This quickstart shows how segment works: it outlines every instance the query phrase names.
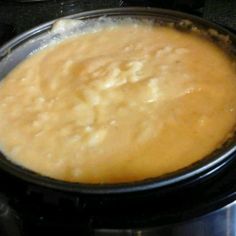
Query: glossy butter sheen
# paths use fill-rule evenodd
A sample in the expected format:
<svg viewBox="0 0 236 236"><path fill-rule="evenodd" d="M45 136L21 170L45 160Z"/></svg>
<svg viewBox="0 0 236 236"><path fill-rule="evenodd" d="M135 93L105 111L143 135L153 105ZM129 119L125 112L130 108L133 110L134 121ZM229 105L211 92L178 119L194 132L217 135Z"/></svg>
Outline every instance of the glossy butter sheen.
<svg viewBox="0 0 236 236"><path fill-rule="evenodd" d="M0 84L0 146L7 157L13 162L46 176L67 181L91 183L112 183L133 181L157 176L183 168L201 159L222 145L234 129L236 119L236 74L232 62L224 52L209 41L193 34L180 32L171 28L129 24L105 28L98 31L70 38L47 48L31 56L13 70Z"/></svg>

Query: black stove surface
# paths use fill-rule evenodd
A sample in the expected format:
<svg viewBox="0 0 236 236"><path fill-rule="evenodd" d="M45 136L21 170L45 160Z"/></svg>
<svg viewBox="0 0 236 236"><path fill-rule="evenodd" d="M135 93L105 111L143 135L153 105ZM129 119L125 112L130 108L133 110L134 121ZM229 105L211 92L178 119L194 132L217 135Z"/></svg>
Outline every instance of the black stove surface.
<svg viewBox="0 0 236 236"><path fill-rule="evenodd" d="M96 204L92 205L83 200L88 196L65 195L61 192L55 192L49 189L40 191L34 186L29 185L4 173L0 172L0 236L32 236L53 234L74 235L142 235L148 236L155 235L196 236L236 236L236 161L234 161L220 174L208 181L183 191L178 191L172 194L160 196L155 194L151 197L145 196L143 201L132 201L132 196L129 197L129 205L114 201L110 203L96 195ZM56 18L88 10L116 7L137 6L147 6L173 9L200 16L220 24L234 32L236 28L236 0L230 0L143 0L56 0L39 1L21 0L0 0L0 45L17 35L40 24Z"/></svg>

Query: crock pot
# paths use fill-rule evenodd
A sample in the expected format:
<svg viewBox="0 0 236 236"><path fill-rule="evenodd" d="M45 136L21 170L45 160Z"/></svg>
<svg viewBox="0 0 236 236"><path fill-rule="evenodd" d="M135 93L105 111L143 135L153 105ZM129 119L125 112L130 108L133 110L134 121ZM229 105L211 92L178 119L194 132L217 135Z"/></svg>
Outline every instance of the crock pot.
<svg viewBox="0 0 236 236"><path fill-rule="evenodd" d="M223 170L225 166L230 165L231 161L236 158L236 146L235 144L236 136L232 136L222 147L200 161L188 167L169 174L158 177L135 182L115 184L89 184L73 183L52 179L38 174L10 162L1 152L0 157L0 169L8 173L14 177L41 189L43 188L66 193L83 194L90 196L100 195L105 197L123 195L135 193L135 195L143 192L148 193L155 191L160 193L163 191L172 191L181 187L198 184L217 175ZM217 25L200 18L186 14L169 10L146 8L117 8L113 9L99 10L80 13L66 17L66 19L73 19L86 21L103 17L119 18L124 17L133 17L137 19L151 19L160 24L173 24L181 30L188 30L189 27L183 26L182 22L187 20L190 24L204 32L217 32L218 35L209 33L208 37L234 57L236 53L236 36L225 29ZM0 48L0 81L18 64L22 61L30 54L45 45L56 36L52 31L52 27L58 19L39 26L15 38ZM227 43L222 39L227 39Z"/></svg>

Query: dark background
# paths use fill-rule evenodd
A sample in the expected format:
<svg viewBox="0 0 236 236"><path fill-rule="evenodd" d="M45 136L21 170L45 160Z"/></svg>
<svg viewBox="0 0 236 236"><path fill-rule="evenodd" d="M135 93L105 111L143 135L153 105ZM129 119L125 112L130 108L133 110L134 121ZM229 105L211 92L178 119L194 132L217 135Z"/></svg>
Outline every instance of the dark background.
<svg viewBox="0 0 236 236"><path fill-rule="evenodd" d="M173 9L183 11L197 15L202 16L207 19L211 20L228 27L236 30L236 0L162 0L56 0L38 1L20 0L16 1L10 0L0 0L0 23L9 26L8 31L14 31L14 34L18 34L47 21L60 17L88 10L116 7L135 6L147 6L165 8ZM1 25L0 30L1 32Z"/></svg>

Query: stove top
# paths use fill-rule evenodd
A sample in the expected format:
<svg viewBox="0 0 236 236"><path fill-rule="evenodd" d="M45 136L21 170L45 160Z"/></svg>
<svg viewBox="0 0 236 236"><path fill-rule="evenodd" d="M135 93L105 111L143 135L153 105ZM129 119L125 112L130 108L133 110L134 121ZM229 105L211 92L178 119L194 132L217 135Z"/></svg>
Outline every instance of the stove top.
<svg viewBox="0 0 236 236"><path fill-rule="evenodd" d="M111 203L97 197L96 206L87 204L84 200L87 196L66 195L63 193L50 190L45 191L26 184L0 171L0 236L29 236L46 235L53 233L73 235L142 235L149 236L153 235L198 236L236 236L236 161L234 161L219 175L210 180L203 183L197 187L190 188L186 191L174 193L168 196L148 196L141 202L130 201L130 206L115 201ZM199 16L218 23L232 31L236 32L236 1L232 0L135 0L43 0L39 1L25 0L0 0L0 45L17 35L40 24L56 18L88 10L116 7L138 6L166 8L185 12Z"/></svg>

